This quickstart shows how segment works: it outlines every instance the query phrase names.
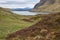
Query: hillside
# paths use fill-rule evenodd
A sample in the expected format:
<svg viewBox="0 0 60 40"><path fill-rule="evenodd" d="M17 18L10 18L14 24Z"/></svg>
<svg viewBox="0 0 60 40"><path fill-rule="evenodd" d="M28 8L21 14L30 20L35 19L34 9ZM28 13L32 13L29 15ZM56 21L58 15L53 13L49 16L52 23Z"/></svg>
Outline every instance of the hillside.
<svg viewBox="0 0 60 40"><path fill-rule="evenodd" d="M60 12L60 0L42 0L38 3L37 3L32 11L37 11L40 12L38 11L49 12Z"/></svg>
<svg viewBox="0 0 60 40"><path fill-rule="evenodd" d="M28 16L23 16L15 14L11 12L7 9L3 8L0 7L0 40L5 40L5 38L7 35L8 34L15 32L18 30L28 27L34 23L30 22L26 22L21 19L28 18L30 17Z"/></svg>
<svg viewBox="0 0 60 40"><path fill-rule="evenodd" d="M37 17L38 19L38 17L42 19L41 20L35 24L27 28L20 30L17 31L11 34L7 35L6 39L9 40L60 40L60 13L52 13L50 14L44 14L36 15L36 17L33 17L36 18Z"/></svg>

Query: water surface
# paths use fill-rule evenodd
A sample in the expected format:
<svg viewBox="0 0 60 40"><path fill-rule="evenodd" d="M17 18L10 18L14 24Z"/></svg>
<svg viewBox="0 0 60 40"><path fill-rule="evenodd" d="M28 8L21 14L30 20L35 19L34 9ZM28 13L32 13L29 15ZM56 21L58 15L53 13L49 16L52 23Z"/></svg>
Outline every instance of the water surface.
<svg viewBox="0 0 60 40"><path fill-rule="evenodd" d="M43 14L49 14L46 12L35 12L23 11L11 11L14 13L21 15L32 15Z"/></svg>

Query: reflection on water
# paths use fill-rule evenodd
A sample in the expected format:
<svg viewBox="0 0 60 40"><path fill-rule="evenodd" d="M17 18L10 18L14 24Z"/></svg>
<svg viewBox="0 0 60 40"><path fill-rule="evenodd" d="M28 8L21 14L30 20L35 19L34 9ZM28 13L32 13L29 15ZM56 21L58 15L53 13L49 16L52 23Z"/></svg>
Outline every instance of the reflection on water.
<svg viewBox="0 0 60 40"><path fill-rule="evenodd" d="M35 12L23 11L11 11L14 13L22 15L32 15L43 14L49 14L46 12Z"/></svg>

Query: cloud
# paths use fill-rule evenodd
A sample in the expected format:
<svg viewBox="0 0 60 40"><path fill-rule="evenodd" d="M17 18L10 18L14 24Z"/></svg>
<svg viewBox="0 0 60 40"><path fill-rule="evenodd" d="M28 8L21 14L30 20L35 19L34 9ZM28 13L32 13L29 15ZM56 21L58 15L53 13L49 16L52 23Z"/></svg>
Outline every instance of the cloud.
<svg viewBox="0 0 60 40"><path fill-rule="evenodd" d="M4 5L0 5L1 7L10 8L19 8L30 7L31 8L35 6L32 4L22 4L24 5L20 4L21 5L13 4L8 5L10 4L2 4Z"/></svg>
<svg viewBox="0 0 60 40"><path fill-rule="evenodd" d="M19 2L25 2L29 0L2 0L3 1L8 1L6 2L10 1ZM1 1L1 0L0 0L0 1Z"/></svg>
<svg viewBox="0 0 60 40"><path fill-rule="evenodd" d="M6 3L6 1L0 1L0 3Z"/></svg>
<svg viewBox="0 0 60 40"><path fill-rule="evenodd" d="M4 7L11 8L22 7L34 7L35 4L39 2L39 0L1 0L3 1L0 0L0 7Z"/></svg>

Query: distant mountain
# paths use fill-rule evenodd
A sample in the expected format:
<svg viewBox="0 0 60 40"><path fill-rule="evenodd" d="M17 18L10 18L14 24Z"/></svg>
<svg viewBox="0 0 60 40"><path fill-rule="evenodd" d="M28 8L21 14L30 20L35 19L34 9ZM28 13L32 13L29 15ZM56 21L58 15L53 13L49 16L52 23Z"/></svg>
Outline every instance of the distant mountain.
<svg viewBox="0 0 60 40"><path fill-rule="evenodd" d="M33 9L31 8L25 7L27 8L14 8L10 10L17 11L28 11Z"/></svg>

